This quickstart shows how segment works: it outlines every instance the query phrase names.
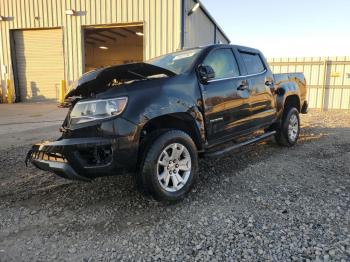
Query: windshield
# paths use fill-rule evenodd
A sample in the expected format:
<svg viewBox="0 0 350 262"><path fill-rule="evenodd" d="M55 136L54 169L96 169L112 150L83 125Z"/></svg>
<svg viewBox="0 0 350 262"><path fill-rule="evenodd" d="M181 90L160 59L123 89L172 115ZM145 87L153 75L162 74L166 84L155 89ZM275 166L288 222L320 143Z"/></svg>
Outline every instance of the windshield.
<svg viewBox="0 0 350 262"><path fill-rule="evenodd" d="M195 61L202 49L198 48L199 49L193 49L172 53L162 56L146 61L146 63L154 65L160 67L164 68L177 74L181 74L189 70Z"/></svg>

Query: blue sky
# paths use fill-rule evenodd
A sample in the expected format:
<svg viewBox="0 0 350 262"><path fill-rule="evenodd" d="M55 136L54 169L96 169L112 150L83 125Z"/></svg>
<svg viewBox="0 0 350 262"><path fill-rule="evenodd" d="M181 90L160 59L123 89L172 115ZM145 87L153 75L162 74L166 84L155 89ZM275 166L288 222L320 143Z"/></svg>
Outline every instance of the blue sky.
<svg viewBox="0 0 350 262"><path fill-rule="evenodd" d="M201 0L228 36L233 44L240 44L255 47L262 50L267 57L304 56L350 56L350 0L290 0L286 1L268 0L247 0L243 1L231 0Z"/></svg>

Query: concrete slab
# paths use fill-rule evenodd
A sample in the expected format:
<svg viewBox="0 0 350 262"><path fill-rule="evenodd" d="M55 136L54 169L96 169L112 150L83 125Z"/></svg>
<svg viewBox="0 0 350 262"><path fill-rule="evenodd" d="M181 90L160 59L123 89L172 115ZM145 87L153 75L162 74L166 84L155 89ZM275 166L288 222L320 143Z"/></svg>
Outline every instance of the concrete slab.
<svg viewBox="0 0 350 262"><path fill-rule="evenodd" d="M5 148L39 142L48 139L58 137L60 134L58 130L64 119L67 113L68 109L58 108L56 104L50 103L18 103L16 104L0 104L0 148Z"/></svg>

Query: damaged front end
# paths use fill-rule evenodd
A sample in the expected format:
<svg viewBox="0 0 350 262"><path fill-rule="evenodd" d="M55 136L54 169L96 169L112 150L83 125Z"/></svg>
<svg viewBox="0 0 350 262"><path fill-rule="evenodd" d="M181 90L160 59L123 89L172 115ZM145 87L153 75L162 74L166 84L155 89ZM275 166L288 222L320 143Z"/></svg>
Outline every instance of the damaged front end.
<svg viewBox="0 0 350 262"><path fill-rule="evenodd" d="M36 167L42 170L52 172L61 177L68 179L74 180L89 181L96 177L111 174L118 168L113 161L115 152L117 148L117 142L111 139L95 138L84 138L82 139L64 139L60 141L43 143L34 145L28 153L25 161L26 163L30 162Z"/></svg>
<svg viewBox="0 0 350 262"><path fill-rule="evenodd" d="M76 180L89 181L97 177L113 175L130 171L136 167L138 148L138 126L123 117L122 113L126 109L129 94L126 87L132 87L134 83L138 83L171 76L175 74L167 70L153 65L142 63L138 63L99 69L85 74L73 84L65 99L65 103L61 106L71 108L61 128L62 136L58 141L34 145L28 153L25 162L30 163L42 170L52 172L64 178Z"/></svg>

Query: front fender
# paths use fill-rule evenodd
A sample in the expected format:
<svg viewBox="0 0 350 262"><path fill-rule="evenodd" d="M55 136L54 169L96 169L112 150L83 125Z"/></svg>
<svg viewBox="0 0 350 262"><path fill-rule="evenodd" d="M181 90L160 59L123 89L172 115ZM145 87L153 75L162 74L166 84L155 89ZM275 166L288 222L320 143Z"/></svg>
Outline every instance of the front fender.
<svg viewBox="0 0 350 262"><path fill-rule="evenodd" d="M195 123L202 140L205 141L205 128L202 104L202 98L197 79L195 76L190 74L191 75L182 75L167 79L164 81L159 81L158 85L150 86L136 90L130 90L128 107L123 116L130 121L136 124L140 132L147 123L152 120L159 117L171 115L184 114L188 115Z"/></svg>
<svg viewBox="0 0 350 262"><path fill-rule="evenodd" d="M182 115L181 119L188 121L188 120L194 123L196 128L195 132L197 133L201 140L201 143L205 143L206 139L206 134L204 117L198 106L194 103L188 101L184 101L181 99L172 98L168 98L167 102L163 100L161 105L147 107L140 116L138 125L141 132L146 124L155 119L160 118L167 116L177 116Z"/></svg>

